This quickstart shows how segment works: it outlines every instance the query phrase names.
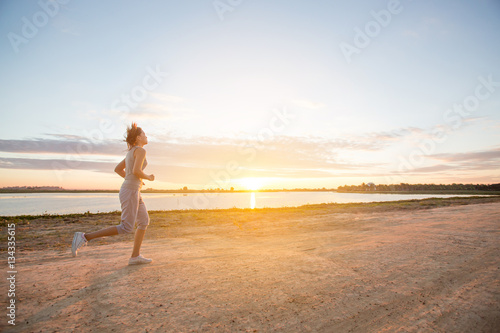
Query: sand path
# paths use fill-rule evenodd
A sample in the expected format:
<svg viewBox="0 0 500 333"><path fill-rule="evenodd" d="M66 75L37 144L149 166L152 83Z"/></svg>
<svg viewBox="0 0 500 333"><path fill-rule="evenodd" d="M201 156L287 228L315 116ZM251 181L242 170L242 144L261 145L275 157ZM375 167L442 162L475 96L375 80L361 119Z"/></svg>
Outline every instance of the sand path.
<svg viewBox="0 0 500 333"><path fill-rule="evenodd" d="M200 227L193 225L183 227L183 236L158 240L145 240L142 253L154 259L154 264L135 266L126 266L132 243L128 242L82 248L77 258L72 258L69 251L38 251L23 253L18 260L18 315L16 328L7 327L3 319L0 328L5 331L146 332L233 332L237 331L322 332L496 332L500 326L500 202L404 212L366 213L324 213L304 216L299 213L271 221L265 219L251 220L244 224L222 223Z"/></svg>

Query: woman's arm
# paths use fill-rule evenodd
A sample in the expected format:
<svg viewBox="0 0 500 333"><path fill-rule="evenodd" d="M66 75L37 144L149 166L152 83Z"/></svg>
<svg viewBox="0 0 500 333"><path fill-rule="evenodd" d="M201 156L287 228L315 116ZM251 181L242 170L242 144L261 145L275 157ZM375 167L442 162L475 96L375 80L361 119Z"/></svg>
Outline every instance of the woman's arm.
<svg viewBox="0 0 500 333"><path fill-rule="evenodd" d="M125 170L125 159L124 159L116 166L114 171L119 175L124 178L125 178L126 175Z"/></svg>
<svg viewBox="0 0 500 333"><path fill-rule="evenodd" d="M144 148L138 147L134 152L135 161L134 163L133 170L133 174L139 178L142 179L147 179L151 181L155 180L154 179L154 175L153 174L149 175L146 175L142 170L142 166L144 162L146 156L146 152Z"/></svg>

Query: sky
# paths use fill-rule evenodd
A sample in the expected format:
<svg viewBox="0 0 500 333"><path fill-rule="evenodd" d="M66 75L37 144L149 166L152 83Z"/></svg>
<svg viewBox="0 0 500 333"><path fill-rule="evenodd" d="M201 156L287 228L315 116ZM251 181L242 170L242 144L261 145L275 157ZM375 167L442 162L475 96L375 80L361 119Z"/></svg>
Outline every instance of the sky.
<svg viewBox="0 0 500 333"><path fill-rule="evenodd" d="M186 186L191 189L328 188L372 182L376 184L423 183L500 183L500 2L495 0L396 1L202 0L96 1L60 0L20 1L8 0L0 2L0 106L3 127L0 133L0 186L59 186L69 189L119 189L122 179L112 170L128 151L123 140L127 125L135 120L148 136L146 173L155 173L156 180L144 188L177 189Z"/></svg>

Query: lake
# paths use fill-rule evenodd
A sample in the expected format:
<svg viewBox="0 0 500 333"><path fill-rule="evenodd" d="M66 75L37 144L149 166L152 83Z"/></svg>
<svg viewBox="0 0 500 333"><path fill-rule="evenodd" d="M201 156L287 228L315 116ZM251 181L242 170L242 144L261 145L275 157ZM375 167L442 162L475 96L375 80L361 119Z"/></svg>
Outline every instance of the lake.
<svg viewBox="0 0 500 333"><path fill-rule="evenodd" d="M192 193L188 194L178 193L143 193L142 196L148 210L212 209L243 208L271 208L297 206L309 204L338 203L378 202L429 198L433 197L440 198L466 196L471 195L408 194L350 193L324 192L253 192L249 193ZM1 193L0 198L0 216L55 214L65 214L90 212L92 213L116 211L121 210L117 193L21 193L15 194Z"/></svg>

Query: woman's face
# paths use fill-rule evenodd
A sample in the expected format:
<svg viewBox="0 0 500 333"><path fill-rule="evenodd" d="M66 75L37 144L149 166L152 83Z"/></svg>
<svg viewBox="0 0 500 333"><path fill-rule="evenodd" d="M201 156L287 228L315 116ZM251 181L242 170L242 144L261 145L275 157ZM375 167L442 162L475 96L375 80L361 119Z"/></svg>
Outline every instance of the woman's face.
<svg viewBox="0 0 500 333"><path fill-rule="evenodd" d="M140 131L142 132L137 136L136 141L136 145L141 146L145 145L149 142L148 141L147 137L144 131Z"/></svg>

